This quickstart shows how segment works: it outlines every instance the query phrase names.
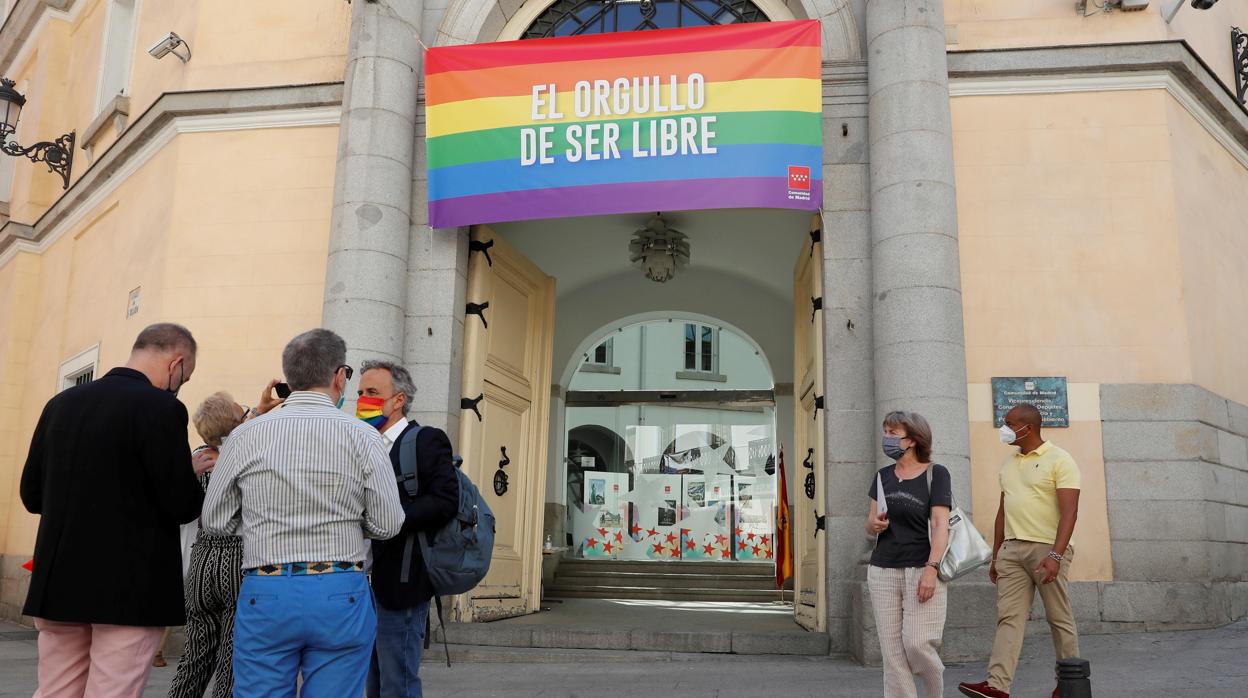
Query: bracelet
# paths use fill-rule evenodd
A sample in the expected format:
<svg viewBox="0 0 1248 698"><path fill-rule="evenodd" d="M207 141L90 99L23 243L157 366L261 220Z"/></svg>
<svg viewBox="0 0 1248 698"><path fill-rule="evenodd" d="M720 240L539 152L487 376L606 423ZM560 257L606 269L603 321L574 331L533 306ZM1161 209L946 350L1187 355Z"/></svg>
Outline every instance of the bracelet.
<svg viewBox="0 0 1248 698"><path fill-rule="evenodd" d="M1050 551L1048 554L1048 557L1056 561L1061 562L1065 559L1063 556L1054 551Z"/></svg>
<svg viewBox="0 0 1248 698"><path fill-rule="evenodd" d="M940 564L941 563L929 561L925 563L925 567L930 567L935 569L939 572Z"/></svg>

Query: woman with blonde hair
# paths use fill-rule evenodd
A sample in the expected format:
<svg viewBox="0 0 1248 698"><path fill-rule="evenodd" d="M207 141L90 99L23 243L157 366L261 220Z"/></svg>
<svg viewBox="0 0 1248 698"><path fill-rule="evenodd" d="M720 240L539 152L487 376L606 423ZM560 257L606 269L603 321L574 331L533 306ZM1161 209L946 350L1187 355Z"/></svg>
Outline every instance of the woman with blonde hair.
<svg viewBox="0 0 1248 698"><path fill-rule="evenodd" d="M217 698L225 698L233 694L232 652L234 612L242 576L242 539L237 536L215 536L200 530L191 551L189 571L185 583L187 642L169 692L169 698L202 698L209 683L215 677L213 695ZM202 448L220 449L232 430L244 421L271 409L282 402L272 395L278 381L272 380L264 391L256 408L250 409L234 401L228 392L221 391L208 396L195 411L192 421L205 444ZM200 484L206 491L211 475L211 469L200 476Z"/></svg>
<svg viewBox="0 0 1248 698"><path fill-rule="evenodd" d="M894 463L878 471L869 490L869 509L865 529L877 538L868 569L868 584L883 660L885 698L916 698L915 674L921 678L928 698L942 697L944 665L939 656L946 613L946 585L937 575L948 541L948 522L952 499L950 474L944 466L931 463L932 432L927 420L915 412L893 411L883 419L882 450Z"/></svg>

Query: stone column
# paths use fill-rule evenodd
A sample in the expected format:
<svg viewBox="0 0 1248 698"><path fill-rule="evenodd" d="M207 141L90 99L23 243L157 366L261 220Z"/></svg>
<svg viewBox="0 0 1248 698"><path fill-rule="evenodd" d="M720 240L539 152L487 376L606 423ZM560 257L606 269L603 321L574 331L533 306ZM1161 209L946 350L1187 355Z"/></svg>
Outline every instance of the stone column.
<svg viewBox="0 0 1248 698"><path fill-rule="evenodd" d="M875 403L877 418L896 408L921 412L932 424L935 442L934 459L950 468L959 504L970 513L970 480L966 369L949 96L942 0L868 0L866 17L868 68Z"/></svg>
<svg viewBox="0 0 1248 698"><path fill-rule="evenodd" d="M348 344L348 362L357 367L365 357L402 361L403 351L417 100L422 55L418 39L423 6L422 0L399 2L353 2L327 268L323 316L324 326L341 334Z"/></svg>
<svg viewBox="0 0 1248 698"><path fill-rule="evenodd" d="M867 94L865 66L860 63L825 65L823 72L823 184L823 309L825 400L825 502L819 513L826 513L827 568L825 572L827 626L833 654L849 651L853 645L853 595L867 542L862 532L865 495L875 469L877 447L875 441L876 420L873 394L871 244L868 159Z"/></svg>

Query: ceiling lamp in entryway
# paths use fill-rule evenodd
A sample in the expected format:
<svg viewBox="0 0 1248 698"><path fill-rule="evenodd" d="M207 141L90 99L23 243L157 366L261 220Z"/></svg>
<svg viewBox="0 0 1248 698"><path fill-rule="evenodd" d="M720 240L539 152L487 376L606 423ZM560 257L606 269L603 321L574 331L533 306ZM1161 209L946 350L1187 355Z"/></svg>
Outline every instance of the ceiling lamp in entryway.
<svg viewBox="0 0 1248 698"><path fill-rule="evenodd" d="M629 245L630 261L636 266L644 270L647 278L660 283L666 282L674 276L678 270L687 266L690 258L690 247L685 234L668 226L660 214L656 214L647 224L645 228L636 231Z"/></svg>

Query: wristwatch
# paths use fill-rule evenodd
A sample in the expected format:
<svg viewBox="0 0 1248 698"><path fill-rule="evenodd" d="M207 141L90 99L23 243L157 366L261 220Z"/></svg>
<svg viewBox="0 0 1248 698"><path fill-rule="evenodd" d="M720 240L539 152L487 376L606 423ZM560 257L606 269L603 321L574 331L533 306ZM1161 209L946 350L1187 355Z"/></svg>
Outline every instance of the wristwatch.
<svg viewBox="0 0 1248 698"><path fill-rule="evenodd" d="M926 567L931 567L939 571L940 566L939 562L928 561L925 564Z"/></svg>
<svg viewBox="0 0 1248 698"><path fill-rule="evenodd" d="M1054 551L1050 551L1047 556L1055 561L1062 562L1065 558L1060 554Z"/></svg>

